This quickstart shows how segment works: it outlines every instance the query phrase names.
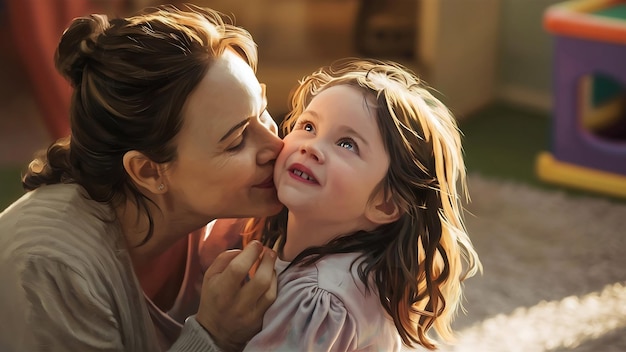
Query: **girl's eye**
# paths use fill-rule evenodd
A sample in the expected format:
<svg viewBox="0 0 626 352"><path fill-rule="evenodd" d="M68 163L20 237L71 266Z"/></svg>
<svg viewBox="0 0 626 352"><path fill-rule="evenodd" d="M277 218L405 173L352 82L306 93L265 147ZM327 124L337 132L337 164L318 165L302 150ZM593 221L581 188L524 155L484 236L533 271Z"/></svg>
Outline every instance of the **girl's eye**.
<svg viewBox="0 0 626 352"><path fill-rule="evenodd" d="M314 124L310 121L305 119L298 119L294 127L294 130L303 130L303 131L315 133L315 128Z"/></svg>
<svg viewBox="0 0 626 352"><path fill-rule="evenodd" d="M345 138L347 139L343 139L338 142L337 145L350 151L352 151L358 154L358 150L359 151L357 143L353 140L349 138Z"/></svg>

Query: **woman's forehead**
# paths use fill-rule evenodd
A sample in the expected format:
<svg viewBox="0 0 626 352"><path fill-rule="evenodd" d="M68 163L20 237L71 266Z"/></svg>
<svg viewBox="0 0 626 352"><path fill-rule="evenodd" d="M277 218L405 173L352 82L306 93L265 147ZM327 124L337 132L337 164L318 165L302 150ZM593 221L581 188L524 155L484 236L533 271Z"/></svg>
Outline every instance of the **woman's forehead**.
<svg viewBox="0 0 626 352"><path fill-rule="evenodd" d="M258 115L264 104L264 90L258 81L252 69L243 59L232 51L228 50L213 62L211 67L188 98L183 111L184 124L190 129L210 135L212 139L217 140L231 128L247 118Z"/></svg>

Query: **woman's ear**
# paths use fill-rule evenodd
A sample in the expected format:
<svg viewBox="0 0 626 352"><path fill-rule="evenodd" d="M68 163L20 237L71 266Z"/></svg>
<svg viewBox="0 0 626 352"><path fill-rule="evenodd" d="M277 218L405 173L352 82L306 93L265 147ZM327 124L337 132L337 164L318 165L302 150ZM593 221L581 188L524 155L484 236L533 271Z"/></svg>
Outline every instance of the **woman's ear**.
<svg viewBox="0 0 626 352"><path fill-rule="evenodd" d="M393 222L399 219L401 215L400 209L390 196L385 198L383 190L380 190L374 198L369 202L365 211L365 215L368 220L377 225L381 225Z"/></svg>
<svg viewBox="0 0 626 352"><path fill-rule="evenodd" d="M149 191L156 194L164 193L166 186L164 183L160 165L149 158L142 153L135 150L126 152L123 158L123 164L126 171L136 185Z"/></svg>

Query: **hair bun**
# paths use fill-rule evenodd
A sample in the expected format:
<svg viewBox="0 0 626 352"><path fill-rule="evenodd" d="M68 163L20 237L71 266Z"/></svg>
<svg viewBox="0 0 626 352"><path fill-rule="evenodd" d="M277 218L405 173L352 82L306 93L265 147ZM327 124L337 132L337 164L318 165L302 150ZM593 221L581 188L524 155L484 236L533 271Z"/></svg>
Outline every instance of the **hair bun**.
<svg viewBox="0 0 626 352"><path fill-rule="evenodd" d="M72 86L77 86L81 84L83 70L87 61L95 50L98 37L111 26L106 15L94 14L89 16L76 18L64 32L57 48L55 55L55 64L58 71L71 82Z"/></svg>

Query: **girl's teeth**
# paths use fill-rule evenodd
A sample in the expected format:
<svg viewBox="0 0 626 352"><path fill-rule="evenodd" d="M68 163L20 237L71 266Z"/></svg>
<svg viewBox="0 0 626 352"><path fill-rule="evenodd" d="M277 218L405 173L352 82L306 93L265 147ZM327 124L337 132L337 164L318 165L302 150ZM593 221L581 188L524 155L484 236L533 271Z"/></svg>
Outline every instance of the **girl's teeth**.
<svg viewBox="0 0 626 352"><path fill-rule="evenodd" d="M312 179L309 175L305 173L300 170L293 170L293 173L298 176L306 180L312 180Z"/></svg>

